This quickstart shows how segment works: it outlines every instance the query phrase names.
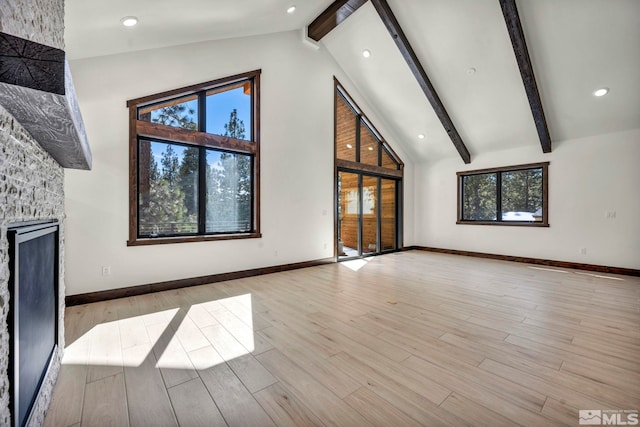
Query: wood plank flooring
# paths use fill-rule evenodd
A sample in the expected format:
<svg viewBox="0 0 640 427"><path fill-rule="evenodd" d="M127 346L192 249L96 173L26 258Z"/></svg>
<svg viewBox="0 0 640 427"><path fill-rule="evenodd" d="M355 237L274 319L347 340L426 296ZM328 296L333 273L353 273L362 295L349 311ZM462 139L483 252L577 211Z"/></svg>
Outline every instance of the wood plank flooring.
<svg viewBox="0 0 640 427"><path fill-rule="evenodd" d="M66 354L44 426L387 426L449 425L510 426L578 425L578 409L640 410L640 279L457 256L414 251L354 261L68 308L66 312Z"/></svg>

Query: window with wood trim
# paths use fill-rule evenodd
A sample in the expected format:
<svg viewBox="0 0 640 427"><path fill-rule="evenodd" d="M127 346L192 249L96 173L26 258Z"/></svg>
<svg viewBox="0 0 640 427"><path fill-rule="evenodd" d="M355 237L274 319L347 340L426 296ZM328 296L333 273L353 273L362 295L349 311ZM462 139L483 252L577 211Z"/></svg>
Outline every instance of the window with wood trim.
<svg viewBox="0 0 640 427"><path fill-rule="evenodd" d="M341 85L335 80L335 155L336 177L336 247L339 260L378 254L397 250L402 247L402 191L403 163L374 127Z"/></svg>
<svg viewBox="0 0 640 427"><path fill-rule="evenodd" d="M336 116L336 159L343 165L375 170L379 168L397 171L401 169L402 162L381 137L366 117L358 109L355 103L351 100L346 92L340 85L336 84L335 112ZM396 177L402 174L395 173ZM367 168L368 164L373 168ZM359 162L360 166L354 164Z"/></svg>
<svg viewBox="0 0 640 427"><path fill-rule="evenodd" d="M260 70L250 72L128 101L127 105L130 111L130 216L129 245L136 245L260 237L259 218L259 117Z"/></svg>
<svg viewBox="0 0 640 427"><path fill-rule="evenodd" d="M548 226L548 170L549 162L470 171L458 172L458 224L467 224L537 226Z"/></svg>

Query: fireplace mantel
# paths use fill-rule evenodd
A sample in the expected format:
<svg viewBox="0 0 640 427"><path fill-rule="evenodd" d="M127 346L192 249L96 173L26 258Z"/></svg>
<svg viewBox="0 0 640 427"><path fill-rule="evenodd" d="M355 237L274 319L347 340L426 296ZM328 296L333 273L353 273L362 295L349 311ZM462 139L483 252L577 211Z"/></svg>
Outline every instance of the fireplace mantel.
<svg viewBox="0 0 640 427"><path fill-rule="evenodd" d="M92 158L71 75L64 51L55 48L0 32L0 103L63 168L91 170Z"/></svg>

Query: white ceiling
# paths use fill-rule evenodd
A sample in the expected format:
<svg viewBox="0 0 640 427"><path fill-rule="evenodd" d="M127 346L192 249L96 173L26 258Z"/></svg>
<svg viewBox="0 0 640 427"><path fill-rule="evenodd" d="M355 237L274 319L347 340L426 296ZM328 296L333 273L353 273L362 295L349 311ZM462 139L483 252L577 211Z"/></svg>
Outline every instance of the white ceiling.
<svg viewBox="0 0 640 427"><path fill-rule="evenodd" d="M640 127L640 0L536 0L517 3L553 143L568 139ZM472 156L480 152L540 144L498 0L388 0L391 7ZM372 5L368 3L322 41L378 113L395 126L395 131L409 151L425 161L458 155ZM603 98L595 98L591 92L604 85L612 90ZM373 55L366 60L361 55L362 49L369 49ZM423 141L416 138L419 133L427 135ZM467 74L468 68L476 68L475 74Z"/></svg>
<svg viewBox="0 0 640 427"><path fill-rule="evenodd" d="M65 35L66 51L70 59L76 59L205 41L273 33L303 28L333 2L331 0L214 0L65 0ZM122 27L120 20L128 15L139 18L139 25L132 28ZM286 11L294 3L297 7L295 13L287 15Z"/></svg>
<svg viewBox="0 0 640 427"><path fill-rule="evenodd" d="M564 140L640 127L640 0L520 0L517 4L554 146ZM528 145L540 145L498 0L387 0L392 8L471 154ZM209 40L262 34L303 28L333 1L311 0L297 1L298 10L291 16L285 12L294 0L186 0L178 3L166 0L114 0L104 1L66 0L66 42L69 58L74 59ZM458 155L450 140L371 4L367 3L321 41L393 134L385 137L399 144L419 161L430 161ZM140 25L132 29L123 28L119 20L128 14L140 18ZM596 99L591 92L602 86L612 89L606 97ZM373 55L365 60L360 52L368 48ZM426 134L425 140L418 139L417 134ZM470 75L468 69L474 67L476 72Z"/></svg>

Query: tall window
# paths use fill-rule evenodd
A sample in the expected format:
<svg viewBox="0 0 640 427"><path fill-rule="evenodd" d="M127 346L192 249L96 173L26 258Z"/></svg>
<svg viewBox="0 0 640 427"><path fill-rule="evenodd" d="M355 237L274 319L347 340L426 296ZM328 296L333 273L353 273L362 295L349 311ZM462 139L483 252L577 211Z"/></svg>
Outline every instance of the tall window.
<svg viewBox="0 0 640 427"><path fill-rule="evenodd" d="M472 171L458 172L458 224L466 224L548 226L548 162L542 163Z"/></svg>
<svg viewBox="0 0 640 427"><path fill-rule="evenodd" d="M259 237L259 70L129 101L130 114L130 218L129 245Z"/></svg>
<svg viewBox="0 0 640 427"><path fill-rule="evenodd" d="M401 220L403 163L384 140L341 85L336 80L335 95L335 129L336 203L337 227L336 231L337 249L339 259L372 255L396 250L402 247Z"/></svg>

